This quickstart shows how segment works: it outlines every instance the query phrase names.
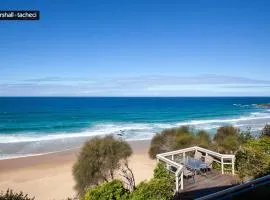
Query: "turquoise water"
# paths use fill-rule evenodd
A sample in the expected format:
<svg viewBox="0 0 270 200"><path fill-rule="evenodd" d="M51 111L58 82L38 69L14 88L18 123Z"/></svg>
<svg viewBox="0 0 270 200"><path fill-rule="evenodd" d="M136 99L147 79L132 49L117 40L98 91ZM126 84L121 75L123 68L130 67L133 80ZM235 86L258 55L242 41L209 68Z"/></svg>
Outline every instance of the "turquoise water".
<svg viewBox="0 0 270 200"><path fill-rule="evenodd" d="M182 125L190 125L196 128L209 130L210 132L222 125L231 124L243 129L249 127L253 130L259 130L268 122L270 122L270 109L258 107L256 104L265 103L270 103L270 97L228 97L224 98L216 97L199 97L193 98L189 97L177 98L90 98L83 97L79 98L63 97L59 98L41 97L43 98L33 97L29 98L23 97L7 97L5 98L0 98L0 155L5 158L15 156L21 156L36 153L60 150L77 146L88 137L95 135L114 134L128 140L148 139L152 137L154 133L158 132L165 128L175 127Z"/></svg>

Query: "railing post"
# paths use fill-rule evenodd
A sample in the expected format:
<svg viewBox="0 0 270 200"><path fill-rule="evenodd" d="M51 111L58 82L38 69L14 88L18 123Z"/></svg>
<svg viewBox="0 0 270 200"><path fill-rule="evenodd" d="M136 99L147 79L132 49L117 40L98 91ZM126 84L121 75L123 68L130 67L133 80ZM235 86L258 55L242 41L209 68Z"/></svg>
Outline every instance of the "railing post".
<svg viewBox="0 0 270 200"><path fill-rule="evenodd" d="M176 192L180 191L179 190L179 178L177 174L176 176Z"/></svg>
<svg viewBox="0 0 270 200"><path fill-rule="evenodd" d="M183 160L185 163L185 152L183 152Z"/></svg>
<svg viewBox="0 0 270 200"><path fill-rule="evenodd" d="M181 173L181 190L183 190L183 178L184 180L183 174L183 170Z"/></svg>
<svg viewBox="0 0 270 200"><path fill-rule="evenodd" d="M221 157L221 168L222 174L224 174L224 170L223 161L223 157Z"/></svg>
<svg viewBox="0 0 270 200"><path fill-rule="evenodd" d="M166 165L167 170L171 169L170 168L170 166L167 162Z"/></svg>
<svg viewBox="0 0 270 200"><path fill-rule="evenodd" d="M172 161L174 161L174 154L172 154Z"/></svg>
<svg viewBox="0 0 270 200"><path fill-rule="evenodd" d="M235 175L235 171L234 166L235 168L234 164L235 166L235 161L233 156L232 161L232 174Z"/></svg>

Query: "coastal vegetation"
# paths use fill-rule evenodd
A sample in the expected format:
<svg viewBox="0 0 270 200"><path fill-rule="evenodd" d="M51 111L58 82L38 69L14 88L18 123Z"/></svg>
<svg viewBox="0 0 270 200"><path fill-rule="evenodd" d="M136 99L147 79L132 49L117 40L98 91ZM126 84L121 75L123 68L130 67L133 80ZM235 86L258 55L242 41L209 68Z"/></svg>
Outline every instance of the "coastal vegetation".
<svg viewBox="0 0 270 200"><path fill-rule="evenodd" d="M132 170L128 167L128 159L132 154L132 149L128 143L112 136L105 136L103 137L95 137L88 141L84 144L73 167L73 173L76 183L75 189L77 190L80 200L96 200L100 199L109 200L142 200L146 199L153 200L159 199L163 200L172 199L174 195L175 179L174 174L167 170L163 164L158 163L154 171L153 178L147 181L144 181L136 185ZM201 130L197 131L196 130L186 126L171 129L167 129L155 135L152 139L149 154L150 158L155 158L156 154L196 145L223 153L233 153L236 157L235 166L238 177L243 181L248 180L266 175L270 173L270 125L265 125L258 137L252 135L250 130L242 131L232 126L226 126L218 128L215 135L212 137L205 131ZM0 200L34 200L21 192L15 194L11 189L6 192L0 194Z"/></svg>
<svg viewBox="0 0 270 200"><path fill-rule="evenodd" d="M73 174L76 184L75 188L79 194L84 194L85 190L88 188L102 184L104 182L108 182L114 179L116 171L120 169L123 161L124 163L131 154L132 154L132 150L128 143L122 140L116 139L112 136L107 136L103 137L95 137L84 144L79 154L76 162L73 167Z"/></svg>
<svg viewBox="0 0 270 200"><path fill-rule="evenodd" d="M81 199L82 200L96 200L100 199L117 200L123 200L128 199L130 193L129 192L124 186L123 182L119 180L112 180L112 181L102 184L93 188L88 189L85 194Z"/></svg>
<svg viewBox="0 0 270 200"><path fill-rule="evenodd" d="M236 168L238 172L240 179L251 178L257 178L265 175L270 173L270 138L268 137L261 137L263 138L254 139L250 140L242 146L236 154Z"/></svg>
<svg viewBox="0 0 270 200"><path fill-rule="evenodd" d="M113 180L94 187L88 189L81 199L84 200L97 200L101 199L108 200L142 200L146 199L153 200L159 199L163 200L167 200L172 198L174 194L174 175L169 172L162 164L158 164L154 171L154 176L151 180L142 182L135 187L134 190L127 190L122 181L120 180Z"/></svg>
<svg viewBox="0 0 270 200"><path fill-rule="evenodd" d="M35 198L28 197L28 194L24 194L23 192L19 192L19 193L12 191L14 190L9 189L5 192L1 192L0 195L0 200L34 200Z"/></svg>
<svg viewBox="0 0 270 200"><path fill-rule="evenodd" d="M167 129L157 134L152 138L149 153L150 158L155 158L157 154L169 151L171 151L196 145L216 151L221 153L234 154L236 155L236 168L238 176L241 180L255 178L265 175L270 173L270 125L265 125L261 132L260 136L258 137L253 136L250 130L241 131L237 128L232 126L225 126L218 128L216 133L211 140L208 133L204 131L196 131L186 126L172 129ZM218 168L219 163L215 163L214 167Z"/></svg>
<svg viewBox="0 0 270 200"><path fill-rule="evenodd" d="M211 140L209 136L204 130L197 132L189 127L187 126L182 126L182 127L163 130L161 133L157 133L152 139L151 141L151 145L148 153L149 153L150 158L155 159L157 154L175 150L178 149L184 148L196 145L207 148L211 145Z"/></svg>

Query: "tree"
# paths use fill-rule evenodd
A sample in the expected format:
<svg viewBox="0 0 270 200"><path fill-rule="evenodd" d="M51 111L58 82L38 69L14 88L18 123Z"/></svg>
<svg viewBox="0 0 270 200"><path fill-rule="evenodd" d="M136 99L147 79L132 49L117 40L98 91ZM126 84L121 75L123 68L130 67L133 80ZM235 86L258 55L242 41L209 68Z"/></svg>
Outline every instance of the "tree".
<svg viewBox="0 0 270 200"><path fill-rule="evenodd" d="M270 125L268 124L267 123L263 129L262 128L261 136L265 136L270 137Z"/></svg>
<svg viewBox="0 0 270 200"><path fill-rule="evenodd" d="M95 137L84 144L79 154L76 162L73 167L73 175L75 179L76 183L75 188L81 196L87 188L95 186L101 183L106 182L114 178L115 171L119 169L121 165L121 161L125 160L132 154L132 150L128 143L119 139L116 139L112 136L106 136L104 137Z"/></svg>
<svg viewBox="0 0 270 200"><path fill-rule="evenodd" d="M206 131L202 130L201 130L197 133L196 137L197 135L198 144L200 147L207 148L211 145L211 139L209 135Z"/></svg>
<svg viewBox="0 0 270 200"><path fill-rule="evenodd" d="M239 149L240 143L239 139L240 135L240 130L232 126L224 126L219 128L218 128L217 132L214 137L214 141L216 142L217 146L217 150L221 153L233 153L235 152Z"/></svg>
<svg viewBox="0 0 270 200"><path fill-rule="evenodd" d="M112 180L112 181L104 183L104 184L97 186L93 188L88 189L87 191L81 200L101 200L99 199L106 200L121 200L128 199L130 193L129 192L124 186L123 183L119 180Z"/></svg>
<svg viewBox="0 0 270 200"><path fill-rule="evenodd" d="M185 148L196 145L201 146L207 148L211 144L211 140L208 134L204 131L200 131L197 133L189 127L187 126L181 126L183 127L162 130L162 132L157 134L152 138L150 147L149 152L148 151L149 155L153 160L155 158L157 154L178 149Z"/></svg>
<svg viewBox="0 0 270 200"><path fill-rule="evenodd" d="M29 195L22 193L24 192L20 192L18 193L14 192L10 189L8 189L5 193L1 192L0 195L0 200L33 200L36 198L31 198L27 196Z"/></svg>
<svg viewBox="0 0 270 200"><path fill-rule="evenodd" d="M251 132L251 128L249 127L248 129L241 132L239 136L239 141L241 145L246 143L250 140L255 138L254 137Z"/></svg>
<svg viewBox="0 0 270 200"><path fill-rule="evenodd" d="M259 139L254 139L249 141L241 147L241 148L236 154L236 168L238 172L239 176L242 180L246 177L251 178L256 178L270 173L270 138L261 138Z"/></svg>

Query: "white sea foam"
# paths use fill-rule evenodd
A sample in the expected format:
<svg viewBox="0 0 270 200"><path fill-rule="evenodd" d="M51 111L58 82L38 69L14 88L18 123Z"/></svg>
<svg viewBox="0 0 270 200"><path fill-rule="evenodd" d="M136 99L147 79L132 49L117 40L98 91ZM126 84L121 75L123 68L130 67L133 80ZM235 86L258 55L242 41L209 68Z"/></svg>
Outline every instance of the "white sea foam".
<svg viewBox="0 0 270 200"><path fill-rule="evenodd" d="M204 129L208 130L217 128L225 124L229 124L240 127L247 127L249 124L253 128L260 129L265 123L270 122L270 111L266 112L254 112L246 116L242 116L234 118L228 119L216 119L194 120L182 122L168 123L109 123L97 124L90 128L82 130L78 132L68 133L70 132L63 132L51 134L46 133L42 134L41 133L35 134L36 133L16 134L11 135L9 134L0 134L0 144L28 142L37 142L55 140L63 140L67 139L88 137L100 135L105 135L112 134L117 135L127 140L148 139L152 137L156 133L162 130L162 129L176 127L185 125L192 126L199 129Z"/></svg>
<svg viewBox="0 0 270 200"><path fill-rule="evenodd" d="M194 120L181 122L169 123L164 122L160 123L101 123L80 131L71 133L65 132L51 134L45 133L44 134L38 133L12 134L14 135L0 133L0 143L2 151L0 149L0 160L21 157L25 157L39 155L56 152L72 148L77 147L88 137L100 135L106 135L111 134L116 135L126 140L140 140L149 139L156 133L164 129L186 125L191 126L197 129L213 130L223 125L230 124L243 129L250 127L252 131L260 130L265 124L270 122L270 110L264 110L264 112L253 112L248 115L227 119L216 119Z"/></svg>

